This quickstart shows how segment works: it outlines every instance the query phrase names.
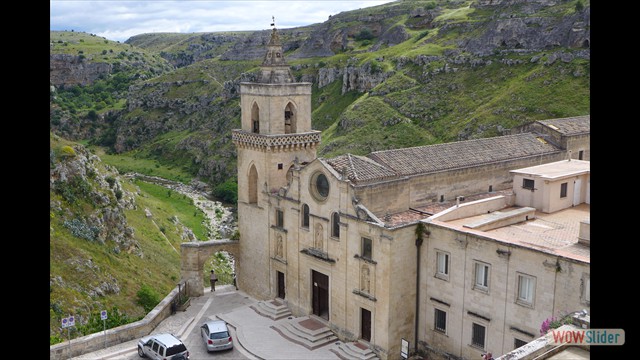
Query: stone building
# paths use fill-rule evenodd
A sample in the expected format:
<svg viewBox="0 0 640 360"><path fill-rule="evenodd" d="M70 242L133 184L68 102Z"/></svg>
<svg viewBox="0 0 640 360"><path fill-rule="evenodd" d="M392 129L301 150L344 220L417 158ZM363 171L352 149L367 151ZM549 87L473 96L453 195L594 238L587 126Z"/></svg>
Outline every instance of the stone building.
<svg viewBox="0 0 640 360"><path fill-rule="evenodd" d="M537 325L554 311L582 304L573 300L581 285L575 283L577 274L588 282L588 247L584 258L573 259L566 249L554 249L509 239L509 233L494 237L495 230L470 229L438 213L451 213L450 207L471 209L469 202L476 198L491 215L515 206L513 170L575 158L589 159L589 116L541 121L503 136L450 143L375 152L363 157L349 154L326 159L315 156L321 133L311 129L311 83L296 82L285 60L277 32L273 29L257 82L241 83L241 129L232 130L232 138L238 152L238 224L240 237L236 268L238 287L259 300L281 299L295 316L311 315L328 325L341 340L363 342L382 359L400 359L402 341L409 342L411 353L417 350L460 357L478 358L480 352L490 347L494 353L511 350L515 339L526 341L537 334ZM519 305L514 280L535 284L535 302ZM486 278L489 286L478 291L471 286L474 279ZM488 272L479 274L473 271L477 263L488 264ZM478 343L481 329L476 326L484 326L485 336L482 346ZM536 209L528 209L522 214L536 219ZM449 270L445 281L436 271ZM445 255L447 263L437 263Z"/></svg>

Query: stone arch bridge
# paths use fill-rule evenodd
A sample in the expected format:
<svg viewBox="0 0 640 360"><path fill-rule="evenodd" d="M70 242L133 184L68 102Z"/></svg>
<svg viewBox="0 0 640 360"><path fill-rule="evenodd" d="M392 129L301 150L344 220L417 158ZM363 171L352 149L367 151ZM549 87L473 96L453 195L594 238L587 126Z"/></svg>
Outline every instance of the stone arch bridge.
<svg viewBox="0 0 640 360"><path fill-rule="evenodd" d="M181 243L181 281L185 282L187 286L187 295L196 297L204 295L203 275L203 270L205 261L218 251L225 251L234 255L236 262L236 269L239 265L237 262L239 251L239 241L225 239L221 240L215 240L191 242Z"/></svg>

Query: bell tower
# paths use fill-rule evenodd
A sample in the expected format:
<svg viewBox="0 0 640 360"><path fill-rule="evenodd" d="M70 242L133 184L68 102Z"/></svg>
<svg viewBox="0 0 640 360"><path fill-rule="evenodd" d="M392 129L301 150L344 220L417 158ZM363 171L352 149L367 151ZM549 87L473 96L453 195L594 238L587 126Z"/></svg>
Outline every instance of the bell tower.
<svg viewBox="0 0 640 360"><path fill-rule="evenodd" d="M288 172L300 163L310 162L316 158L316 149L320 141L320 131L311 129L311 95L312 83L296 81L286 61L278 32L273 21L270 37L256 82L244 82L240 84L241 128L232 130L232 140L237 149L238 189L238 226L240 234L240 260L237 265L238 286L257 298L267 298L271 295L269 272L271 226L275 225L273 203L280 189L289 185Z"/></svg>

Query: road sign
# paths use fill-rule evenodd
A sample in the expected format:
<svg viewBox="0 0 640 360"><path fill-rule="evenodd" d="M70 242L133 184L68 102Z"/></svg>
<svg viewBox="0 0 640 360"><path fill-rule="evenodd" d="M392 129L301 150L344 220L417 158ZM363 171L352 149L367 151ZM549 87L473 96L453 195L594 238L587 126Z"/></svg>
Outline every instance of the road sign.
<svg viewBox="0 0 640 360"><path fill-rule="evenodd" d="M62 323L61 321L62 328L67 328L69 326L68 323L68 318L62 318Z"/></svg>
<svg viewBox="0 0 640 360"><path fill-rule="evenodd" d="M102 310L100 314L101 318L101 320L106 320L107 318L107 312L106 310Z"/></svg>
<svg viewBox="0 0 640 360"><path fill-rule="evenodd" d="M68 325L67 325L68 327L75 326L75 320L74 316L70 316L68 319Z"/></svg>
<svg viewBox="0 0 640 360"><path fill-rule="evenodd" d="M403 359L407 359L408 358L409 346L409 342L403 338L401 340L401 356Z"/></svg>

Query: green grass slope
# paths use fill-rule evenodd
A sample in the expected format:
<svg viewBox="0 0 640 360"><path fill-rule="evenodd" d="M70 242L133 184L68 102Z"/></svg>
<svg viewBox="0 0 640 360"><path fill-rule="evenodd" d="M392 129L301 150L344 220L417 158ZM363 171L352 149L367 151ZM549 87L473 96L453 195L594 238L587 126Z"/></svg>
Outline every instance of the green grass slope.
<svg viewBox="0 0 640 360"><path fill-rule="evenodd" d="M113 326L136 320L146 315L148 304L141 300L150 298L153 306L175 287L180 278L180 248L186 228L191 230L200 241L208 238L203 214L188 197L159 186L121 177L114 168L104 163L83 146L52 135L50 139L50 150L52 183L50 195L50 343L61 342L68 335L60 328L61 318L75 314L77 325L72 338L97 331L92 325L101 310L107 310L116 322ZM108 229L123 229L118 234Z"/></svg>

